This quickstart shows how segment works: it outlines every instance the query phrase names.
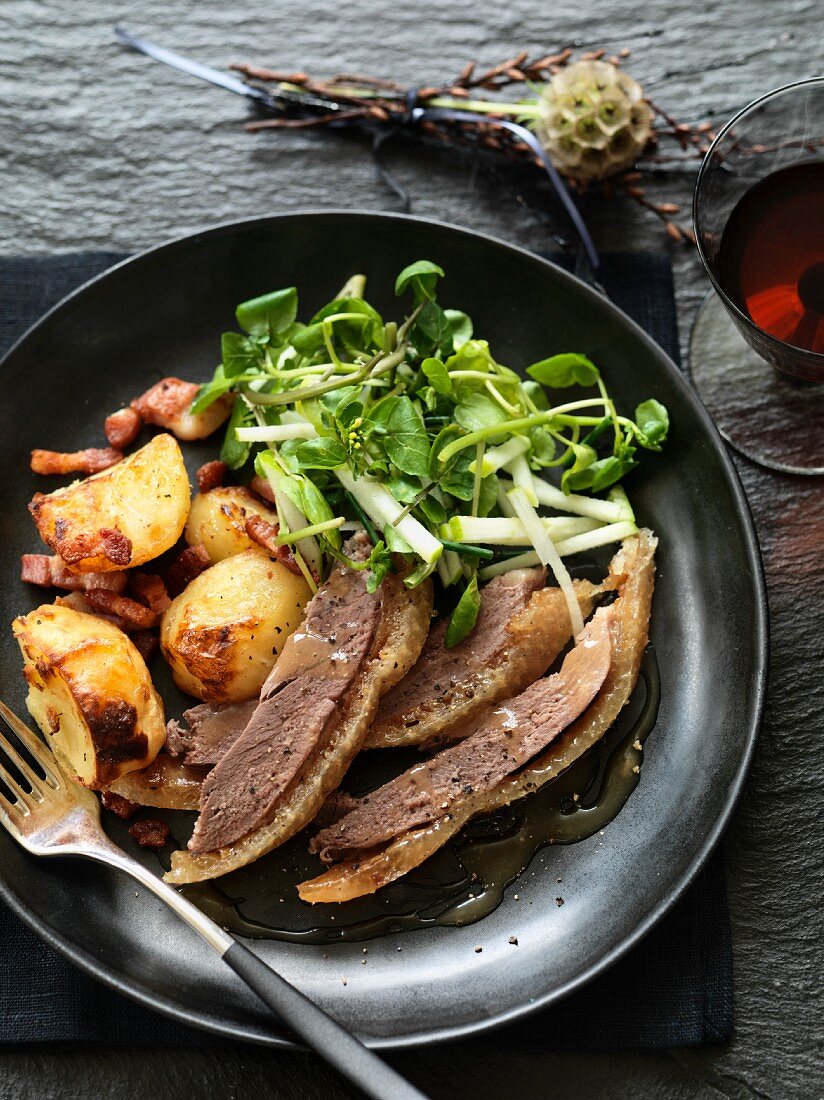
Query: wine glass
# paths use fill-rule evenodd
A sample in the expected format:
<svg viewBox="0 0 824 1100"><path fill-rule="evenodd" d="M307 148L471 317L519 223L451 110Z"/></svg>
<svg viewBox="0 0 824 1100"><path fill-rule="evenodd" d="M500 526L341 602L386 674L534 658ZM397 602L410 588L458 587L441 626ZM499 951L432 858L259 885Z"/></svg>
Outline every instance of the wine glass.
<svg viewBox="0 0 824 1100"><path fill-rule="evenodd" d="M700 168L694 192L693 221L699 253L713 287L697 313L690 341L690 372L695 388L725 438L742 454L762 465L788 473L824 475L824 77L800 81L771 92L745 107L717 134Z"/></svg>

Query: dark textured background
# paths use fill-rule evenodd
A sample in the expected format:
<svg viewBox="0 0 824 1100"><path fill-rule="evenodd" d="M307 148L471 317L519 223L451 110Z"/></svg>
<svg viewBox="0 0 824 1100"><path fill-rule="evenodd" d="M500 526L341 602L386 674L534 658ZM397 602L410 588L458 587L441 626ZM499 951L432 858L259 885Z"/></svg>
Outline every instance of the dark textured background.
<svg viewBox="0 0 824 1100"><path fill-rule="evenodd" d="M229 5L207 0L140 0L129 8L97 0L3 0L0 11L0 248L7 253L145 247L206 223L265 212L316 206L393 208L394 199L376 182L369 156L357 141L293 134L252 138L239 127L245 108L235 97L194 84L112 44L109 30L115 19L215 65L241 58L329 74L342 67L423 82L458 71L470 57L492 64L523 47L543 52L579 38L586 46L631 47L630 69L661 102L690 120L713 108L723 115L770 87L820 72L821 0L650 0L469 1L351 0L346 4L248 0ZM820 1098L824 1093L821 1047L822 884L822 683L824 482L783 478L741 462L739 466L751 500L765 558L772 614L772 687L758 758L727 841L736 969L737 1036L726 1048L652 1054L569 1055L498 1051L492 1038L480 1049L440 1048L394 1056L393 1061L433 1097L709 1098ZM347 1097L352 1094L313 1059L258 1051L57 1050L49 1047L0 1054L0 1100L57 1100L152 1096L159 1100ZM550 245L535 214L503 173L478 172L447 157L398 147L390 154L398 175L413 192L414 211L487 231L536 249ZM660 228L632 203L594 200L585 209L600 248L659 248ZM673 248L683 338L706 283L689 250ZM686 201L691 179L674 173L660 185L660 196Z"/></svg>

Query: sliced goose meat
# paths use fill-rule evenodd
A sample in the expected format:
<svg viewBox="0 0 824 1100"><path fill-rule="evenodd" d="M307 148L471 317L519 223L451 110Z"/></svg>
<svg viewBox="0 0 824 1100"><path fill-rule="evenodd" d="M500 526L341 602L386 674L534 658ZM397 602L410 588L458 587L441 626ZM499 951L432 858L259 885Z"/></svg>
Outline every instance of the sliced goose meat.
<svg viewBox="0 0 824 1100"><path fill-rule="evenodd" d="M227 846L271 819L272 812L284 790L295 778L312 750L321 742L338 709L350 692L363 663L372 649L380 618L380 591L367 593L365 573L338 566L308 606L305 622L287 641L261 693L259 702L243 733L219 760L204 785L201 812L188 848L194 852L204 852Z"/></svg>
<svg viewBox="0 0 824 1100"><path fill-rule="evenodd" d="M448 649L444 644L447 622L441 619L432 627L419 660L407 676L382 698L377 717L367 738L366 748L376 748L421 745L462 736L471 730L471 720L485 708L524 689L547 671L572 636L566 600L559 588L544 588L545 569L517 569L493 579L482 591L482 606L474 629L457 645ZM589 617L598 588L587 581L575 581L575 585L583 618Z"/></svg>
<svg viewBox="0 0 824 1100"><path fill-rule="evenodd" d="M252 862L288 839L314 819L329 794L336 789L361 746L381 695L407 672L420 654L431 616L432 592L428 582L410 590L403 583L403 573L387 575L375 596L365 592L365 573L339 566L308 607L306 622L285 646L262 692L260 704L242 735L216 765L204 786L200 816L192 850L174 853L167 880L178 884L216 877ZM352 542L346 551L353 557Z"/></svg>
<svg viewBox="0 0 824 1100"><path fill-rule="evenodd" d="M184 764L213 766L237 740L244 731L258 704L258 698L215 708L207 704L200 704L185 711L183 717L186 726L173 719L167 725L166 750Z"/></svg>
<svg viewBox="0 0 824 1100"><path fill-rule="evenodd" d="M605 683L591 706L540 755L490 790L473 794L434 823L413 828L372 851L357 852L316 878L299 885L300 898L311 903L338 903L372 893L416 868L457 834L473 816L491 813L534 792L558 776L604 736L628 701L636 684L647 639L654 584L656 539L647 531L626 540L613 559L604 588L618 593L612 608L613 659Z"/></svg>
<svg viewBox="0 0 824 1100"><path fill-rule="evenodd" d="M558 673L537 681L518 695L506 700L479 722L474 732L456 745L415 766L359 801L359 806L317 834L310 847L326 862L335 861L346 850L371 848L413 828L443 817L470 795L490 790L542 750L583 712L601 688L610 668L612 645L610 608L601 608L588 623Z"/></svg>

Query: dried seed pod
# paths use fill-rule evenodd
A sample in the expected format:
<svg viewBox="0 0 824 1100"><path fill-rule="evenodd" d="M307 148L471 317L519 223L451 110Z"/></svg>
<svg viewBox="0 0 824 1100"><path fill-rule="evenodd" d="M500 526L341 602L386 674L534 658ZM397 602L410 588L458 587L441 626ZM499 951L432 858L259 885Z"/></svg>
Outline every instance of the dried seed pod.
<svg viewBox="0 0 824 1100"><path fill-rule="evenodd" d="M616 174L632 165L649 141L652 130L653 113L640 85L627 74L609 63L599 60L581 60L557 72L541 93L538 100L540 113L536 121L536 131L553 164L570 179L597 180Z"/></svg>

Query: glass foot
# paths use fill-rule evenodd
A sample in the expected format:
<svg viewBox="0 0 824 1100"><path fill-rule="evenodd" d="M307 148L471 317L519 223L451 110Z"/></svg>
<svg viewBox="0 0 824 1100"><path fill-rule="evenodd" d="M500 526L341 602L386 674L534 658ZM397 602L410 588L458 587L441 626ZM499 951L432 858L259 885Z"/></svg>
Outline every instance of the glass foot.
<svg viewBox="0 0 824 1100"><path fill-rule="evenodd" d="M807 383L779 372L759 357L744 340L716 294L710 291L698 310L691 333L689 371L693 386L725 439L741 454L760 465L783 472L802 475L824 475L824 384Z"/></svg>

